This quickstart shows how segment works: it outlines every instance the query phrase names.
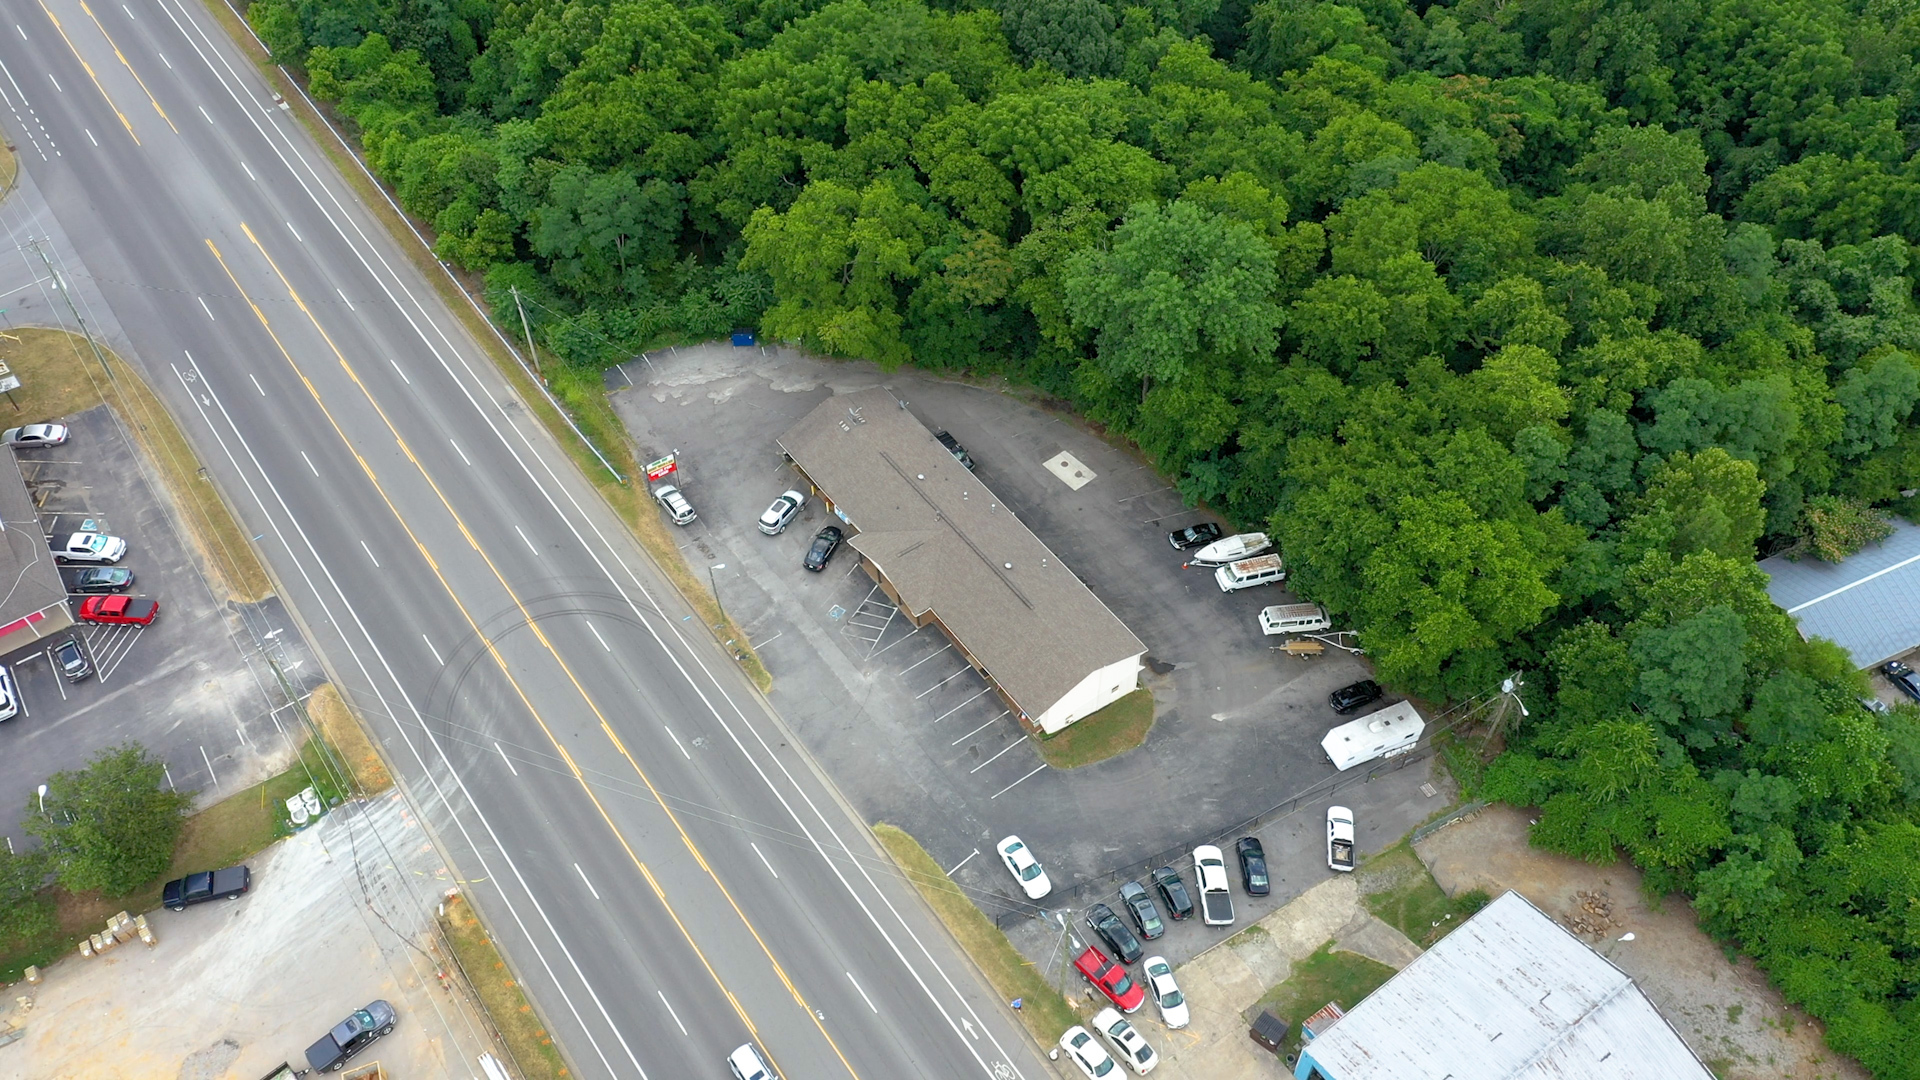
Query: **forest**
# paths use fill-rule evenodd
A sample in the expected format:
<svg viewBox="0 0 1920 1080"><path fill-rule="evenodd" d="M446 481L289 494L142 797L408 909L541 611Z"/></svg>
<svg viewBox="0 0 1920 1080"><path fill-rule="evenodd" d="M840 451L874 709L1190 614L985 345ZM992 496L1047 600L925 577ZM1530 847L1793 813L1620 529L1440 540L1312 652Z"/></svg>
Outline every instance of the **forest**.
<svg viewBox="0 0 1920 1080"><path fill-rule="evenodd" d="M1906 0L721 0L255 0L246 16L267 47L352 127L374 172L435 236L439 256L481 279L497 311L521 292L543 344L583 388L640 349L748 328L829 354L1016 381L1062 401L1150 456L1191 503L1278 535L1298 592L1359 631L1382 681L1431 700L1460 700L1527 671L1531 711L1490 765L1464 759L1456 770L1477 796L1540 808L1535 843L1595 861L1631 856L1654 893L1684 895L1712 934L1755 958L1782 991L1825 1023L1830 1044L1885 1078L1920 1077L1920 709L1863 709L1867 682L1837 645L1807 640L1768 598L1758 556L1835 560L1888 534L1893 517L1920 517L1920 307L1920 3Z"/></svg>

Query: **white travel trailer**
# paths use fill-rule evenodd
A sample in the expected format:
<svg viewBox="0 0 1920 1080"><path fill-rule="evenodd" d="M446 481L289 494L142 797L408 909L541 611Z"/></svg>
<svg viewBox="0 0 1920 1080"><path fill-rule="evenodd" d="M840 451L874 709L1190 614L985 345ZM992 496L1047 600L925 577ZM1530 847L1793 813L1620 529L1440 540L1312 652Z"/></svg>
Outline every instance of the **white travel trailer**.
<svg viewBox="0 0 1920 1080"><path fill-rule="evenodd" d="M1322 747L1336 768L1343 771L1356 765L1379 758L1395 756L1413 750L1424 730L1424 721L1411 702L1404 701L1334 728L1323 738Z"/></svg>

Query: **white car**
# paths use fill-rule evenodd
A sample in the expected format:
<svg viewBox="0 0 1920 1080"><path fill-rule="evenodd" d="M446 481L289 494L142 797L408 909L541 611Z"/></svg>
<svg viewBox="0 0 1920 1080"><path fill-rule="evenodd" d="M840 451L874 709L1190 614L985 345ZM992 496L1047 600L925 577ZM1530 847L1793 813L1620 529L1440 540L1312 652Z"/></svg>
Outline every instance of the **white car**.
<svg viewBox="0 0 1920 1080"><path fill-rule="evenodd" d="M759 530L767 535L777 535L784 531L805 504L806 496L797 490L788 490L775 499L758 520Z"/></svg>
<svg viewBox="0 0 1920 1080"><path fill-rule="evenodd" d="M668 513L672 521L677 525L685 525L696 519L697 514L677 487L666 485L655 490L654 497Z"/></svg>
<svg viewBox="0 0 1920 1080"><path fill-rule="evenodd" d="M1064 1032L1059 1041L1059 1046L1087 1078L1098 1080L1115 1076L1120 1070L1111 1055L1081 1026L1075 1025Z"/></svg>
<svg viewBox="0 0 1920 1080"><path fill-rule="evenodd" d="M1029 899L1037 900L1049 895L1051 884L1042 866L1030 850L1018 836L1007 836L996 845L996 849L1004 864L1016 879Z"/></svg>
<svg viewBox="0 0 1920 1080"><path fill-rule="evenodd" d="M752 1043L746 1043L735 1049L727 1058L730 1069L737 1080L779 1080L778 1076Z"/></svg>
<svg viewBox="0 0 1920 1080"><path fill-rule="evenodd" d="M1096 1031L1100 1033L1120 1059L1137 1075L1146 1075L1158 1065L1158 1055L1147 1043L1137 1028L1113 1008L1105 1008L1095 1015L1091 1022Z"/></svg>
<svg viewBox="0 0 1920 1080"><path fill-rule="evenodd" d="M1163 956L1149 956L1143 962L1143 980L1150 995L1154 1000L1165 1026L1172 1029L1185 1028L1189 1022L1189 1011L1183 993L1177 985L1171 966Z"/></svg>
<svg viewBox="0 0 1920 1080"><path fill-rule="evenodd" d="M104 564L117 563L125 554L128 545L123 538L94 532L76 532L63 539L55 538L50 541L55 563L85 563Z"/></svg>
<svg viewBox="0 0 1920 1080"><path fill-rule="evenodd" d="M4 665L0 665L0 721L10 719L19 713L19 700L16 686L10 669Z"/></svg>
<svg viewBox="0 0 1920 1080"><path fill-rule="evenodd" d="M0 435L0 440L16 448L25 449L55 446L65 443L69 434L68 428L63 425L50 423L38 423L9 429Z"/></svg>

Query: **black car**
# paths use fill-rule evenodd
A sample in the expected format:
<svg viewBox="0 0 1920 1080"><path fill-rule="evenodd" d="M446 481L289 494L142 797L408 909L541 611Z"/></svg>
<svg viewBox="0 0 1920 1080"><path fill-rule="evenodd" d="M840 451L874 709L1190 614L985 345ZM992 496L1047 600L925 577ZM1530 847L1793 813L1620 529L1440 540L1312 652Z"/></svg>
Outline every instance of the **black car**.
<svg viewBox="0 0 1920 1080"><path fill-rule="evenodd" d="M396 1012L386 1000L376 1000L349 1016L307 1050L307 1059L312 1071L336 1071L342 1068L350 1058L379 1038L391 1032L395 1024Z"/></svg>
<svg viewBox="0 0 1920 1080"><path fill-rule="evenodd" d="M1891 661L1882 665L1881 671L1897 689L1911 699L1920 702L1920 676L1906 664L1896 661Z"/></svg>
<svg viewBox="0 0 1920 1080"><path fill-rule="evenodd" d="M803 559L803 566L806 570L818 572L823 570L841 543L844 535L841 529L835 526L827 526L817 533Z"/></svg>
<svg viewBox="0 0 1920 1080"><path fill-rule="evenodd" d="M1163 936L1165 927L1147 890L1137 881L1130 880L1121 886L1120 893L1123 904L1140 936L1146 940L1153 940Z"/></svg>
<svg viewBox="0 0 1920 1080"><path fill-rule="evenodd" d="M1264 896L1270 893L1270 883L1263 848L1260 841L1253 837L1244 837L1236 841L1235 847L1245 892L1251 896Z"/></svg>
<svg viewBox="0 0 1920 1080"><path fill-rule="evenodd" d="M134 576L131 570L121 567L91 567L69 572L67 582L68 592L78 594L115 593L124 591L133 585Z"/></svg>
<svg viewBox="0 0 1920 1080"><path fill-rule="evenodd" d="M69 637L53 645L49 652L55 667L71 682L77 683L88 678L94 673L85 652L76 638Z"/></svg>
<svg viewBox="0 0 1920 1080"><path fill-rule="evenodd" d="M1371 680L1364 680L1340 688L1329 694L1329 703L1336 713L1344 714L1376 700L1382 696L1382 691L1378 684Z"/></svg>
<svg viewBox="0 0 1920 1080"><path fill-rule="evenodd" d="M1216 523L1205 522L1168 533L1168 539L1172 547L1177 550L1185 550L1205 545L1221 538L1223 534L1223 528Z"/></svg>
<svg viewBox="0 0 1920 1080"><path fill-rule="evenodd" d="M975 470L975 464L963 446L951 435L945 429L935 433L935 437L957 461L970 471Z"/></svg>
<svg viewBox="0 0 1920 1080"><path fill-rule="evenodd" d="M1138 961L1142 955L1142 944L1105 903L1096 903L1089 910L1086 923L1109 947L1122 964L1128 964Z"/></svg>
<svg viewBox="0 0 1920 1080"><path fill-rule="evenodd" d="M178 911L192 905L216 899L235 899L250 890L250 869L244 865L213 871L201 872L168 882L163 889L163 906L170 910Z"/></svg>
<svg viewBox="0 0 1920 1080"><path fill-rule="evenodd" d="M1153 871L1150 876L1168 910L1169 916L1176 921L1188 919L1194 913L1194 904L1180 874L1172 866L1164 866Z"/></svg>

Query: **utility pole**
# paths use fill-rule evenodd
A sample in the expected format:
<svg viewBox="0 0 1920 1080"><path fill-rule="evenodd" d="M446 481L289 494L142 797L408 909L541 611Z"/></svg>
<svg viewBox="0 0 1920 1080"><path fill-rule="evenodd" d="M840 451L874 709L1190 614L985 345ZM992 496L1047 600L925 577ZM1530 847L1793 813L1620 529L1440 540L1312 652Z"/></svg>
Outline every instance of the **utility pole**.
<svg viewBox="0 0 1920 1080"><path fill-rule="evenodd" d="M510 293L515 301L518 312L523 325L523 332L526 338L530 362L533 364L536 374L539 374L540 366L537 350L531 335L530 324L519 293L516 286L510 286ZM541 378L544 383L544 375Z"/></svg>
<svg viewBox="0 0 1920 1080"><path fill-rule="evenodd" d="M37 239L30 239L28 244L41 258L46 267L56 289L62 296L94 355L109 379L113 381L114 375L105 357L75 305L67 285Z"/></svg>

